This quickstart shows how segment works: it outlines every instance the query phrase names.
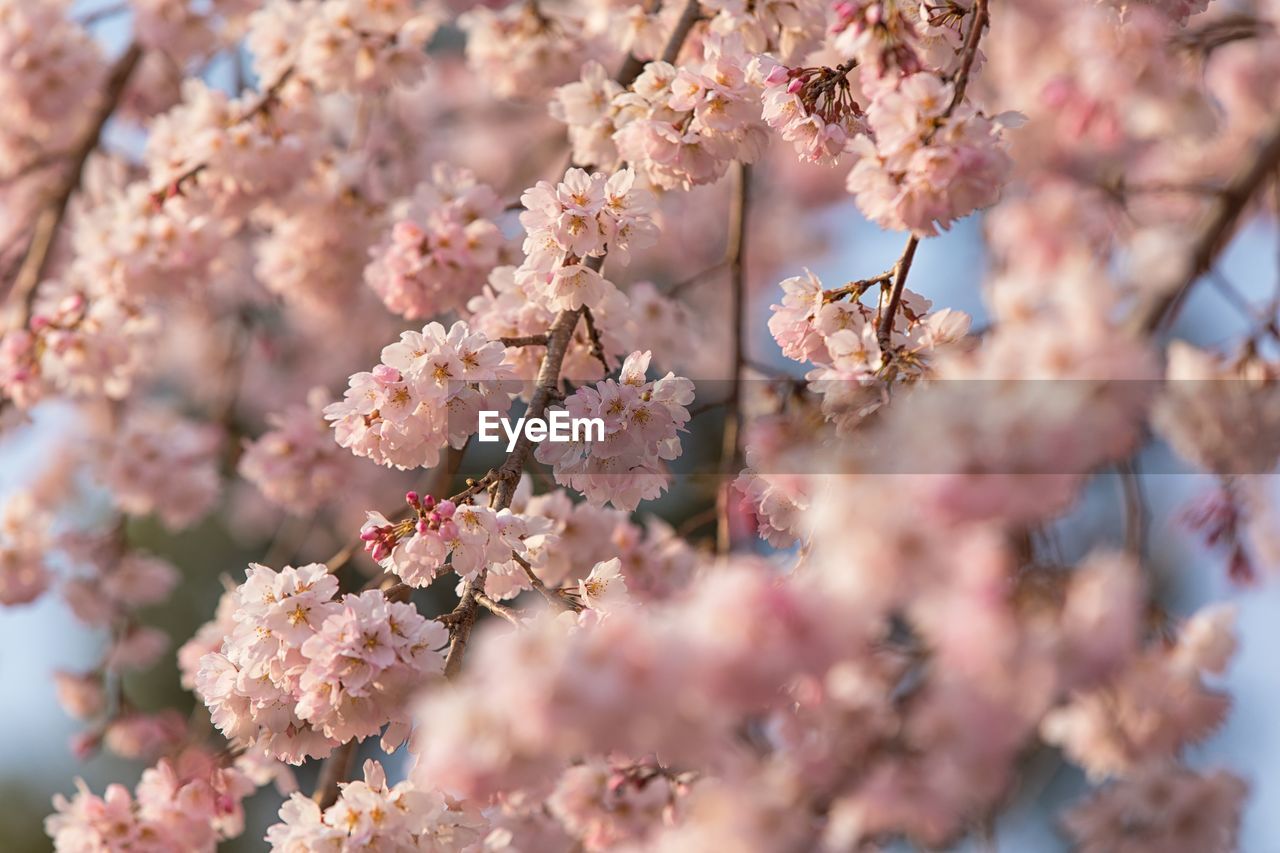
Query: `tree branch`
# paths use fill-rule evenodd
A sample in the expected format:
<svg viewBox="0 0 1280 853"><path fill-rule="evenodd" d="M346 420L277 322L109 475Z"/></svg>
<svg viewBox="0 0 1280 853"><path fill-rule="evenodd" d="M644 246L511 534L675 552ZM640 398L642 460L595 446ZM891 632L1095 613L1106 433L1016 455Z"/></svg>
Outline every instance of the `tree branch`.
<svg viewBox="0 0 1280 853"><path fill-rule="evenodd" d="M337 747L323 762L312 798L323 811L335 803L338 797L339 785L347 780L350 776L356 753L357 741L353 738Z"/></svg>
<svg viewBox="0 0 1280 853"><path fill-rule="evenodd" d="M746 308L746 287L744 261L750 199L750 166L736 161L734 168L734 184L729 211L728 237L725 260L730 272L730 315L732 348L731 385L727 403L722 440L720 467L721 482L717 494L717 552L724 555L732 549L732 533L730 521L731 476L741 460L740 434L742 422L741 409L742 374L746 360L744 331Z"/></svg>
<svg viewBox="0 0 1280 853"><path fill-rule="evenodd" d="M70 200L81 184L86 163L99 144L103 130L119 104L124 92L142 57L142 48L134 42L117 61L110 72L104 93L96 110L92 115L85 134L73 151L71 166L63 181L52 194L37 218L32 234L8 297L9 308L16 314L14 327L26 326L38 285L45 276L59 229L65 218Z"/></svg>
<svg viewBox="0 0 1280 853"><path fill-rule="evenodd" d="M1127 330L1134 334L1150 334L1172 320L1195 283L1208 271L1228 242L1244 210L1257 192L1265 186L1268 177L1280 169L1280 115L1278 115L1260 139L1255 155L1242 167L1211 204L1192 233L1186 268L1180 277L1157 288L1142 300L1127 321Z"/></svg>
<svg viewBox="0 0 1280 853"><path fill-rule="evenodd" d="M913 234L908 240L902 255L896 263L893 272L893 280L887 303L882 307L877 327L877 337L881 350L882 363L887 363L892 339L893 323L900 304L905 285L920 239Z"/></svg>

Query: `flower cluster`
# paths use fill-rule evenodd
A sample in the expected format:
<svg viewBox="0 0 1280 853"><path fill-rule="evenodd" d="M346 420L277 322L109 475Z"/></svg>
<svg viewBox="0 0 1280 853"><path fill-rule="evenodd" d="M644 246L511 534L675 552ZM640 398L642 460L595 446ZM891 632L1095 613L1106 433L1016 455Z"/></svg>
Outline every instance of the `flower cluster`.
<svg viewBox="0 0 1280 853"><path fill-rule="evenodd" d="M0 515L0 605L8 606L30 603L39 597L50 585L50 573L45 559L49 546L49 531L50 519L47 512L29 494L21 493L7 500Z"/></svg>
<svg viewBox="0 0 1280 853"><path fill-rule="evenodd" d="M238 473L258 488L271 502L297 513L309 511L329 499L342 480L344 471L339 449L334 442L323 413L328 397L323 388L316 388L309 392L306 403L292 406L279 413L268 416L269 429L256 439L246 443L238 464Z"/></svg>
<svg viewBox="0 0 1280 853"><path fill-rule="evenodd" d="M47 818L45 827L58 851L116 850L156 851L183 850L213 853L219 841L242 833L244 818L241 802L256 789L254 782L238 768L220 766L213 756L197 750L187 750L174 761L164 760L144 772L134 792L118 784L109 785L102 797L92 794L82 780L77 784L77 792L70 800L59 794L54 797L55 813Z"/></svg>
<svg viewBox="0 0 1280 853"><path fill-rule="evenodd" d="M916 51L916 16L908 3L902 3L895 0L849 0L834 4L834 18L830 27L834 48L844 54L856 56L861 64L872 66L880 75L892 70L909 74L922 69L922 61Z"/></svg>
<svg viewBox="0 0 1280 853"><path fill-rule="evenodd" d="M734 34L742 38L747 50L757 53L771 51L784 58L796 57L816 47L823 29L828 3L823 0L757 0L753 3L744 3L739 0L704 0L701 5L713 12L708 25L711 32L724 36Z"/></svg>
<svg viewBox="0 0 1280 853"><path fill-rule="evenodd" d="M407 780L389 786L384 769L377 761L365 761L362 780L340 783L337 801L323 810L312 798L296 793L280 808L281 822L268 829L266 838L272 850L281 852L330 850L341 853L363 850L468 850L481 841L485 824L483 817L477 812L456 807L440 792L420 789Z"/></svg>
<svg viewBox="0 0 1280 853"><path fill-rule="evenodd" d="M550 531L537 540L526 539L527 561L538 578L549 588L575 589L594 567L616 559L630 595L640 601L666 599L685 587L695 574L698 560L693 549L660 519L650 518L642 525L631 522L628 512L587 502L574 503L565 490L556 490L524 499L518 496L514 505L523 517L550 521ZM491 565L485 581L485 591L496 600L508 599L533 586L521 565L513 562Z"/></svg>
<svg viewBox="0 0 1280 853"><path fill-rule="evenodd" d="M220 492L218 468L222 434L216 427L187 420L170 411L157 409L133 409L120 427L101 461L100 477L110 491L117 506L124 512L134 515L156 514L171 531L186 528L198 521L212 508Z"/></svg>
<svg viewBox="0 0 1280 853"><path fill-rule="evenodd" d="M365 281L392 312L411 320L428 317L459 308L481 288L491 270L501 262L505 239L494 221L501 213L502 205L495 192L486 185L478 183L470 172L437 165L430 180L418 186L405 212L397 219L388 236L373 251L373 260L365 271Z"/></svg>
<svg viewBox="0 0 1280 853"><path fill-rule="evenodd" d="M935 351L966 336L971 318L950 308L931 313L932 302L904 288L887 339L888 347L883 349L880 319L884 306L873 310L858 299L831 298L814 275L806 270L804 275L784 280L780 285L784 294L781 304L773 305L769 328L785 355L796 360L816 365L807 376L814 390L823 396L823 409L828 418L848 427L882 404L881 380L892 379L907 381L927 375Z"/></svg>
<svg viewBox="0 0 1280 853"><path fill-rule="evenodd" d="M549 523L538 517L526 518L505 508L497 511L478 505L418 496L416 492L409 492L405 498L412 512L407 519L393 523L380 513L370 512L361 532L361 538L374 560L411 586L424 587L449 568L462 578L471 578L486 565L511 563L514 556L524 559L532 557L531 550L554 542Z"/></svg>
<svg viewBox="0 0 1280 853"><path fill-rule="evenodd" d="M0 390L19 407L28 408L49 396L61 393L74 397L106 397L118 399L126 395L142 365L141 353L156 331L156 317L130 298L102 292L100 284L48 281L40 289L27 327L10 331L0 338Z"/></svg>
<svg viewBox="0 0 1280 853"><path fill-rule="evenodd" d="M381 221L372 215L371 206L341 174L336 181L321 181L319 186L295 190L290 203L270 211L270 232L257 241L254 273L268 289L305 317L322 322L345 316L361 294L359 284ZM338 172L345 164L340 163L331 171Z"/></svg>
<svg viewBox="0 0 1280 853"><path fill-rule="evenodd" d="M493 270L483 291L468 302L469 324L475 331L486 335L491 339L545 334L557 316L541 277L515 267L503 266ZM613 364L629 350L628 346L633 336L627 324L632 315L627 297L615 288L609 287L601 294L601 300L590 305L605 357ZM563 375L585 380L597 379L603 375L603 367L593 353L591 342L583 329L578 329L571 340L562 367ZM531 347L512 347L507 349L506 362L518 377L536 377L543 355L542 349Z"/></svg>
<svg viewBox="0 0 1280 853"><path fill-rule="evenodd" d="M685 595L658 610L624 607L575 628L561 620L544 619L516 633L488 635L476 646L474 664L455 691L425 696L417 712L423 724L414 778L476 797L540 786L573 759L604 754L677 756L687 766L714 754L731 738L735 709L761 710L784 700L782 681L827 659L842 625L822 618L813 603L801 606L802 591L774 582L765 566L741 564L706 576ZM677 685L699 685L687 705L662 700ZM588 685L609 684L608 689L582 689ZM577 812L562 800L561 811Z"/></svg>
<svg viewBox="0 0 1280 853"><path fill-rule="evenodd" d="M63 136L77 131L85 106L92 102L106 70L100 48L87 32L68 18L71 0L32 2L28 0L3 0L0 4L0 88L0 103L4 103L4 130L0 132L0 149L7 161L0 171L2 176L41 156L40 145L64 145Z"/></svg>
<svg viewBox="0 0 1280 853"><path fill-rule="evenodd" d="M849 79L850 68L801 67L789 68L778 63L769 67L762 62L763 81L765 85L763 96L763 117L768 125L778 131L784 140L792 143L801 159L812 163L835 163L845 151L852 137L868 133L863 111L855 97Z"/></svg>
<svg viewBox="0 0 1280 853"><path fill-rule="evenodd" d="M369 737L391 723L383 743L393 747L407 732L398 707L409 690L442 668L447 632L441 624L424 619L412 605L389 601L377 590L335 599L338 583L321 563L285 568L279 572L254 564L236 594L238 605L220 651L201 657L194 688L209 708L215 725L231 740L251 750L296 764L308 757L326 755L338 743Z"/></svg>
<svg viewBox="0 0 1280 853"><path fill-rule="evenodd" d="M1280 421L1280 399L1276 391L1277 365L1251 353L1232 361L1175 340L1169 348L1166 371L1167 385L1153 412L1152 424L1179 456L1202 471L1220 475L1260 474L1273 470L1280 459L1280 445L1275 430Z"/></svg>
<svg viewBox="0 0 1280 853"><path fill-rule="evenodd" d="M864 214L882 227L930 236L973 211L994 204L1012 167L999 126L964 103L952 107L954 86L931 73L923 72L904 78L896 89L879 95L871 102L866 115L876 137L857 136L851 146L858 159L847 179L847 188Z"/></svg>
<svg viewBox="0 0 1280 853"><path fill-rule="evenodd" d="M570 309L600 301L604 284L591 285L600 275L580 262L588 258L602 257L607 251L614 262L627 263L631 249L651 245L658 231L652 220L653 201L651 193L636 186L636 175L631 169L623 169L610 176L598 172L589 174L581 168L571 168L557 185L542 181L522 195L521 202L525 209L519 218L527 233L524 245L526 259L522 270L553 274L551 303L555 306Z"/></svg>
<svg viewBox="0 0 1280 853"><path fill-rule="evenodd" d="M505 412L510 408L514 374L503 362L506 348L481 333L473 332L464 322L456 322L447 332L440 323L430 323L420 332L403 332L399 342L383 348L381 362L373 371L353 374L343 401L326 406L323 414L331 422L339 445L383 465L400 468L433 467L446 446L460 447L477 428L479 410Z"/></svg>
<svg viewBox="0 0 1280 853"><path fill-rule="evenodd" d="M1200 773L1179 765L1157 764L1097 792L1065 814L1063 824L1082 853L1153 850L1226 851L1238 849L1238 828L1248 787L1238 776L1222 771Z"/></svg>
<svg viewBox="0 0 1280 853"><path fill-rule="evenodd" d="M537 3L514 2L497 11L479 5L459 17L458 23L467 34L466 55L468 67L500 97L525 97L561 83L572 77L581 62L584 48L581 23L560 9L548 9Z"/></svg>
<svg viewBox="0 0 1280 853"><path fill-rule="evenodd" d="M601 164L611 162L617 154L612 139L614 131L612 101L624 91L600 62L586 62L582 67L579 79L559 87L554 92L549 105L550 116L567 126L574 162Z"/></svg>
<svg viewBox="0 0 1280 853"><path fill-rule="evenodd" d="M183 289L175 286L175 280L192 289L207 281L218 254L225 244L225 231L213 208L210 194L179 194L159 199L148 183L140 181L106 191L77 222L72 234L77 259L66 275L69 284L79 285L90 299L106 296L126 300L126 310L132 308L138 297L168 297Z"/></svg>
<svg viewBox="0 0 1280 853"><path fill-rule="evenodd" d="M664 462L678 458L681 452L679 435L690 418L687 408L694 398L693 382L670 373L655 382L645 379L652 353L634 352L622 364L619 380L608 379L593 386L584 386L565 400L564 407L573 418L600 418L606 427L604 440L540 444L535 455L539 461L552 465L556 482L582 492L592 503L609 503L626 510L634 509L642 499L655 499L665 488L667 477Z"/></svg>
<svg viewBox="0 0 1280 853"><path fill-rule="evenodd" d="M1224 607L1199 612L1184 626L1175 647L1149 649L1097 690L1077 694L1065 705L1048 713L1041 724L1041 737L1063 749L1073 762L1085 769L1094 781L1127 774L1149 762L1176 758L1183 746L1200 741L1217 729L1229 709L1230 697L1205 685L1202 675L1223 673L1237 645L1233 633L1234 611Z"/></svg>
<svg viewBox="0 0 1280 853"><path fill-rule="evenodd" d="M573 837L579 839L585 851L605 851L626 843L642 840L662 824L664 816L675 803L678 792L677 783L659 767L642 764L612 764L596 760L566 769L547 801L547 807Z"/></svg>
<svg viewBox="0 0 1280 853"><path fill-rule="evenodd" d="M255 59L255 69L263 80L274 81L292 73L324 92L374 93L398 85L408 85L420 79L427 61L426 46L444 19L436 5L412 0L305 0L299 4L286 0L272 0L250 18L246 42Z"/></svg>
<svg viewBox="0 0 1280 853"><path fill-rule="evenodd" d="M234 99L198 81L185 82L180 105L155 119L147 143L146 161L155 186L188 193L192 183L209 196L221 213L243 214L264 197L279 195L305 176L316 153L318 142L310 111L293 103L284 108L273 94L250 93Z"/></svg>
<svg viewBox="0 0 1280 853"><path fill-rule="evenodd" d="M650 62L630 90L613 99L614 142L621 157L635 167L653 185L666 189L712 183L721 177L733 159L752 163L763 149L767 137L759 119L759 89L751 80L747 70L751 60L738 36L723 37L712 34L704 41L702 60L676 66L662 62Z"/></svg>

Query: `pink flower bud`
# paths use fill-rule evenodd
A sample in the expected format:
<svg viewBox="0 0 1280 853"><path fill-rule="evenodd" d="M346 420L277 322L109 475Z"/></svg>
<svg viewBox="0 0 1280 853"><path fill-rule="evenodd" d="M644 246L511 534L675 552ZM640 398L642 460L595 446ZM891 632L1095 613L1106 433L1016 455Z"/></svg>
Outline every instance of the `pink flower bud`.
<svg viewBox="0 0 1280 853"><path fill-rule="evenodd" d="M375 380L382 384L388 384L400 382L403 377L399 370L388 365L381 364L373 369L372 373Z"/></svg>
<svg viewBox="0 0 1280 853"><path fill-rule="evenodd" d="M782 65L775 65L765 77L765 82L769 85L777 85L787 80L791 76L792 70Z"/></svg>
<svg viewBox="0 0 1280 853"><path fill-rule="evenodd" d="M100 749L101 738L100 733L92 731L84 731L73 735L69 740L69 746L72 753L77 760L84 761L93 756Z"/></svg>
<svg viewBox="0 0 1280 853"><path fill-rule="evenodd" d="M54 673L54 681L59 704L67 714L77 719L86 720L95 717L102 712L106 705L106 701L101 674L96 672L80 674L59 671Z"/></svg>

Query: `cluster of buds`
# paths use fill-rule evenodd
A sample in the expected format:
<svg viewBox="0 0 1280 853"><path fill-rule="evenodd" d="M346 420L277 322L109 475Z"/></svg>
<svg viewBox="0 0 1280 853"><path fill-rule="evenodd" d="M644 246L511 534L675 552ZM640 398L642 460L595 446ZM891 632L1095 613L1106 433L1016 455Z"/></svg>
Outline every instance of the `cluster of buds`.
<svg viewBox="0 0 1280 853"><path fill-rule="evenodd" d="M800 67L790 68L784 65L777 65L766 75L765 82L771 86L785 82L787 94L798 96L807 113L818 117L829 123L844 124L850 116L861 120L864 111L853 97L847 75L859 64L855 58L834 68L824 67Z"/></svg>
<svg viewBox="0 0 1280 853"><path fill-rule="evenodd" d="M917 36L912 20L907 17L899 4L880 0L843 0L833 6L834 18L830 31L835 37L834 48L844 54L853 54L879 71L881 75L887 70L893 69L905 76L924 70L924 66L914 46Z"/></svg>
<svg viewBox="0 0 1280 853"><path fill-rule="evenodd" d="M863 109L856 99L848 78L849 74L857 65L857 60L850 60L834 68L822 67L789 67L780 64L761 69L765 86L763 117L769 125L779 131L785 140L791 142L802 159L812 162L833 163L845 152L849 139L868 132Z"/></svg>
<svg viewBox="0 0 1280 853"><path fill-rule="evenodd" d="M452 540L457 538L458 532L452 520L456 507L455 503L447 499L438 501L431 494L423 497L413 490L406 492L405 501L414 513L407 518L390 524L366 526L360 535L364 548L374 560L380 562L390 557L392 552L402 539L413 532L423 535L434 532L442 539Z"/></svg>
<svg viewBox="0 0 1280 853"><path fill-rule="evenodd" d="M1246 585L1258 582L1258 571L1245 546L1247 518L1247 512L1229 486L1213 490L1195 502L1183 512L1180 520L1188 529L1199 535L1207 548L1225 548L1227 555L1227 570L1229 578L1237 584Z"/></svg>

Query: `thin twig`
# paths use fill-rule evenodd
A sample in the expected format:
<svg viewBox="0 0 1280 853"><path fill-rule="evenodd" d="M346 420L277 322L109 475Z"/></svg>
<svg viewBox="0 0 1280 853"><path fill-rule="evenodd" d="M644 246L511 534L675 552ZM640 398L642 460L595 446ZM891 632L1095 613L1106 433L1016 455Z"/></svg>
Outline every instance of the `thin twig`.
<svg viewBox="0 0 1280 853"><path fill-rule="evenodd" d="M902 255L894 266L892 286L887 302L881 310L877 328L877 337L881 351L882 362L887 363L890 357L890 347L894 321L901 299L919 241L918 236L912 235L907 242Z"/></svg>
<svg viewBox="0 0 1280 853"><path fill-rule="evenodd" d="M1121 483L1125 508L1125 545L1126 551L1140 560L1146 552L1149 512L1141 482L1136 459L1122 461L1117 467Z"/></svg>
<svg viewBox="0 0 1280 853"><path fill-rule="evenodd" d="M1151 291L1139 304L1127 321L1127 329L1134 334L1152 333L1173 320L1189 292L1203 275L1210 270L1232 235L1241 215L1257 192L1266 186L1268 178L1280 167L1280 116L1277 116L1260 139L1255 155L1241 168L1210 206L1192 232L1191 247L1183 274Z"/></svg>
<svg viewBox="0 0 1280 853"><path fill-rule="evenodd" d="M589 307L583 306L582 315L588 334L592 356L600 362L607 375L612 369L610 363L606 357L600 333L597 327L592 313Z"/></svg>
<svg viewBox="0 0 1280 853"><path fill-rule="evenodd" d="M129 47L112 68L103 96L89 122L86 132L74 150L71 167L38 216L8 298L9 309L15 312L15 327L26 326L37 287L47 271L58 231L66 215L70 200L80 186L88 159L99 144L104 128L116 109L131 78L139 64L143 52L141 46L134 42Z"/></svg>
<svg viewBox="0 0 1280 853"><path fill-rule="evenodd" d="M504 337L499 339L504 346L511 347L540 346L546 346L549 338L544 332L543 334L534 334L522 336Z"/></svg>
<svg viewBox="0 0 1280 853"><path fill-rule="evenodd" d="M852 282L839 288L823 291L823 303L829 303L841 300L847 296L852 296L855 300L860 299L863 294L873 286L885 284L893 278L896 267L876 276Z"/></svg>
<svg viewBox="0 0 1280 853"><path fill-rule="evenodd" d="M518 612L493 600L483 592L475 592L475 599L477 603L513 625L518 626L522 625L522 618Z"/></svg>
<svg viewBox="0 0 1280 853"><path fill-rule="evenodd" d="M534 571L531 564L518 555L513 554L513 560L522 568L534 589L550 604L562 610L573 610L577 608L558 591L551 590Z"/></svg>
<svg viewBox="0 0 1280 853"><path fill-rule="evenodd" d="M669 298L673 298L681 292L689 287L706 280L711 276L718 272L726 266L726 261L723 258L714 264L693 275L678 282L667 289L665 295Z"/></svg>
<svg viewBox="0 0 1280 853"><path fill-rule="evenodd" d="M963 49L962 63L955 79L955 86L952 99L944 115L948 117L962 102L966 91L982 34L989 21L988 6L987 0L976 0L973 9L973 19L969 29Z"/></svg>

